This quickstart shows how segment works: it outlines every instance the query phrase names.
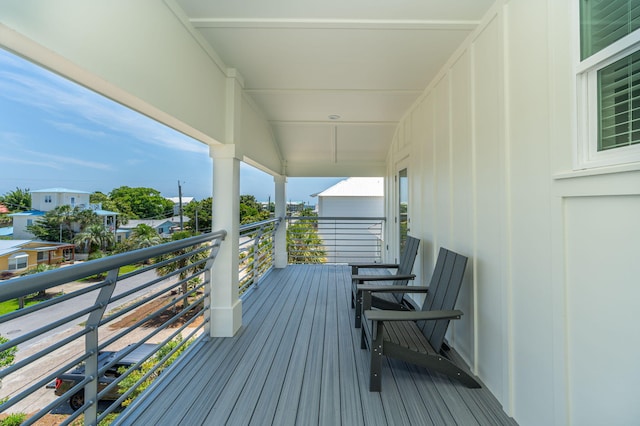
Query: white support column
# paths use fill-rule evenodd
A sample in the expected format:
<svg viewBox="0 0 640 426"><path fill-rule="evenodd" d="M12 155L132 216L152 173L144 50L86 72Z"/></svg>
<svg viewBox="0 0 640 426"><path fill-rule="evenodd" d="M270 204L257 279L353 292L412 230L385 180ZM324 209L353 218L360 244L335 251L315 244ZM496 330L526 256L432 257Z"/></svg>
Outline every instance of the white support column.
<svg viewBox="0 0 640 426"><path fill-rule="evenodd" d="M286 239L286 221L283 221L280 225L275 236L275 268L285 268L288 263L288 257ZM286 214L286 176L274 176L275 188L275 217L280 217L284 218Z"/></svg>
<svg viewBox="0 0 640 426"><path fill-rule="evenodd" d="M211 319L210 332L212 337L232 337L242 325L242 305L238 295L239 245L239 195L240 161L236 156L235 144L227 144L210 147L210 155L213 160L213 193L212 220L214 230L227 230L227 235L218 253L212 269Z"/></svg>

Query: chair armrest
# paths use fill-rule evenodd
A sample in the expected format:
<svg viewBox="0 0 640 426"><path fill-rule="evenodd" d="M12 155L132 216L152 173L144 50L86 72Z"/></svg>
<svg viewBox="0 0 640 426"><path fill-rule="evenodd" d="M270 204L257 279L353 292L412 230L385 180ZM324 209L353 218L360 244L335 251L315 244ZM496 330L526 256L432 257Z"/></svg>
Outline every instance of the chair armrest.
<svg viewBox="0 0 640 426"><path fill-rule="evenodd" d="M357 268L392 268L396 269L399 268L399 264L385 264L379 263L371 264L367 264L349 263L349 266Z"/></svg>
<svg viewBox="0 0 640 426"><path fill-rule="evenodd" d="M451 319L460 319L463 314L463 312L459 310L413 311L402 311L380 310L366 310L364 313L365 319L373 321L411 321L428 320Z"/></svg>
<svg viewBox="0 0 640 426"><path fill-rule="evenodd" d="M361 285L357 285L357 290L365 292L366 291L370 292L399 293L427 293L430 287L420 286L407 286L391 285L387 286L377 285L363 285L359 284Z"/></svg>
<svg viewBox="0 0 640 426"><path fill-rule="evenodd" d="M366 281L393 281L406 280L410 279L413 280L416 276L413 274L406 275L353 275L352 278L353 281L363 282Z"/></svg>

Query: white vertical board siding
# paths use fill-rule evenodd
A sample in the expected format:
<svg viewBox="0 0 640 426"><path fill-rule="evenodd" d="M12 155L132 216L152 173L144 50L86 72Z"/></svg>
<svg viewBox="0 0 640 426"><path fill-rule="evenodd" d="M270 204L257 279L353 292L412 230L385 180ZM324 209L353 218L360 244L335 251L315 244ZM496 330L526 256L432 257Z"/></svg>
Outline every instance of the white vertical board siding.
<svg viewBox="0 0 640 426"><path fill-rule="evenodd" d="M437 240L436 231L435 174L434 121L434 96L430 94L424 99L421 105L421 114L424 125L421 130L423 132L415 138L421 146L422 182L416 183L418 198L417 202L421 202L421 209L422 213L420 217L422 233L421 237L423 240L422 245L424 246L423 271L432 271L435 264L435 256L437 256ZM431 272L428 272L427 279L431 278Z"/></svg>
<svg viewBox="0 0 640 426"><path fill-rule="evenodd" d="M338 196L334 197L328 196L318 197L321 202L319 209L319 215L322 217L382 217L384 213L384 197L366 196Z"/></svg>
<svg viewBox="0 0 640 426"><path fill-rule="evenodd" d="M507 351L504 317L505 303L504 285L505 257L505 246L504 151L501 141L501 75L499 22L496 18L489 23L474 41L472 48L473 90L474 136L475 148L475 213L476 255L474 261L474 268L477 292L477 358L478 372L485 383L498 399L504 403L504 375L506 366L503 358Z"/></svg>
<svg viewBox="0 0 640 426"><path fill-rule="evenodd" d="M549 78L548 41L545 36L548 27L546 2L509 2L505 12L507 21L504 37L506 44L506 103L505 114L508 146L509 214L509 291L511 359L509 360L513 398L511 407L522 424L553 424L553 410L544 407L553 407L555 402L550 386L553 381L553 328L551 258L551 198L549 122Z"/></svg>
<svg viewBox="0 0 640 426"><path fill-rule="evenodd" d="M434 136L435 156L435 179L436 197L435 201L436 217L436 224L435 229L437 233L436 242L438 247L443 247L450 248L451 214L451 192L450 147L450 116L449 79L447 73L443 78L438 81L433 91L436 106L434 114L435 138Z"/></svg>
<svg viewBox="0 0 640 426"><path fill-rule="evenodd" d="M460 253L472 258L474 253L473 210L473 198L469 196L473 191L473 175L471 130L470 65L470 55L467 49L453 64L450 72L451 106L451 169L452 209L451 216L452 220L451 243ZM463 283L457 303L457 307L465 313L462 319L451 323L452 335L452 340L457 350L463 357L469 365L473 365L474 337L473 329L474 307L473 280L473 262L469 261L467 265Z"/></svg>
<svg viewBox="0 0 640 426"><path fill-rule="evenodd" d="M569 417L571 425L637 425L640 418L637 387L640 380L638 357L640 350L640 333L638 329L638 307L640 303L640 228L637 224L640 216L640 195L630 196L574 197L565 199L566 243L566 275L568 352L567 357L569 384Z"/></svg>

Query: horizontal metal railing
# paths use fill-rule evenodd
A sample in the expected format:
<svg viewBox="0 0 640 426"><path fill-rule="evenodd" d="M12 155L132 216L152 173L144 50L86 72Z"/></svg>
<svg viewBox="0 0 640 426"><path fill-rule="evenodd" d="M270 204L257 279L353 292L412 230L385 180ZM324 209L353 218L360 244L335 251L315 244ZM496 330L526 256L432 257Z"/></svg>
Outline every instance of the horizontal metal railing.
<svg viewBox="0 0 640 426"><path fill-rule="evenodd" d="M275 234L283 218L277 218L245 225L239 227L239 254L240 258L239 269L239 294L246 292L252 285L257 285L262 277L273 268L275 260L274 252L275 250Z"/></svg>
<svg viewBox="0 0 640 426"><path fill-rule="evenodd" d="M0 412L28 405L29 398L38 398L37 411L23 424L32 424L53 410L61 410L71 396L84 391L84 404L68 416L62 424L69 424L84 413L84 424L96 424L112 413L147 379L161 370L176 351L183 349L185 344L208 329L211 277L210 270L226 232L219 231L37 274L0 282L0 302L23 297L36 293L64 289L64 294L0 316L0 334L11 340L0 345L0 353L18 347L15 363L0 369ZM144 343L155 343L160 351L147 356L98 393L98 379L110 368ZM84 379L56 399L51 389L45 389L52 381L80 363L85 363ZM143 363L153 361L151 368L115 401L98 401L117 386ZM125 349L107 365L98 366L99 351ZM119 276L120 267L139 264L140 268ZM82 281L93 276L93 282Z"/></svg>
<svg viewBox="0 0 640 426"><path fill-rule="evenodd" d="M376 263L382 261L385 217L327 217L305 216L287 216L287 247L289 263L336 263L367 262Z"/></svg>

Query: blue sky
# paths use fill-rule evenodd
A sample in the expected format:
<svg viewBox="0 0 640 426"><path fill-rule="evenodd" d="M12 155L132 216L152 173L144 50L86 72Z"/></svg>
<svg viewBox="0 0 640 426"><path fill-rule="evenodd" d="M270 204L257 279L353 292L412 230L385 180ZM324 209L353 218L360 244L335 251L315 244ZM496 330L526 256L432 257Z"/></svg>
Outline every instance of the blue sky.
<svg viewBox="0 0 640 426"><path fill-rule="evenodd" d="M179 180L183 195L203 199L211 194L212 161L209 157L207 146L193 139L12 54L0 48L0 194L19 188L39 189L60 187L108 193L113 189L122 186L155 188L168 197L177 196ZM241 194L251 194L261 201L273 196L273 178L243 163L241 170ZM327 178L288 178L287 199L315 204L315 200L310 194L322 191L340 180Z"/></svg>

